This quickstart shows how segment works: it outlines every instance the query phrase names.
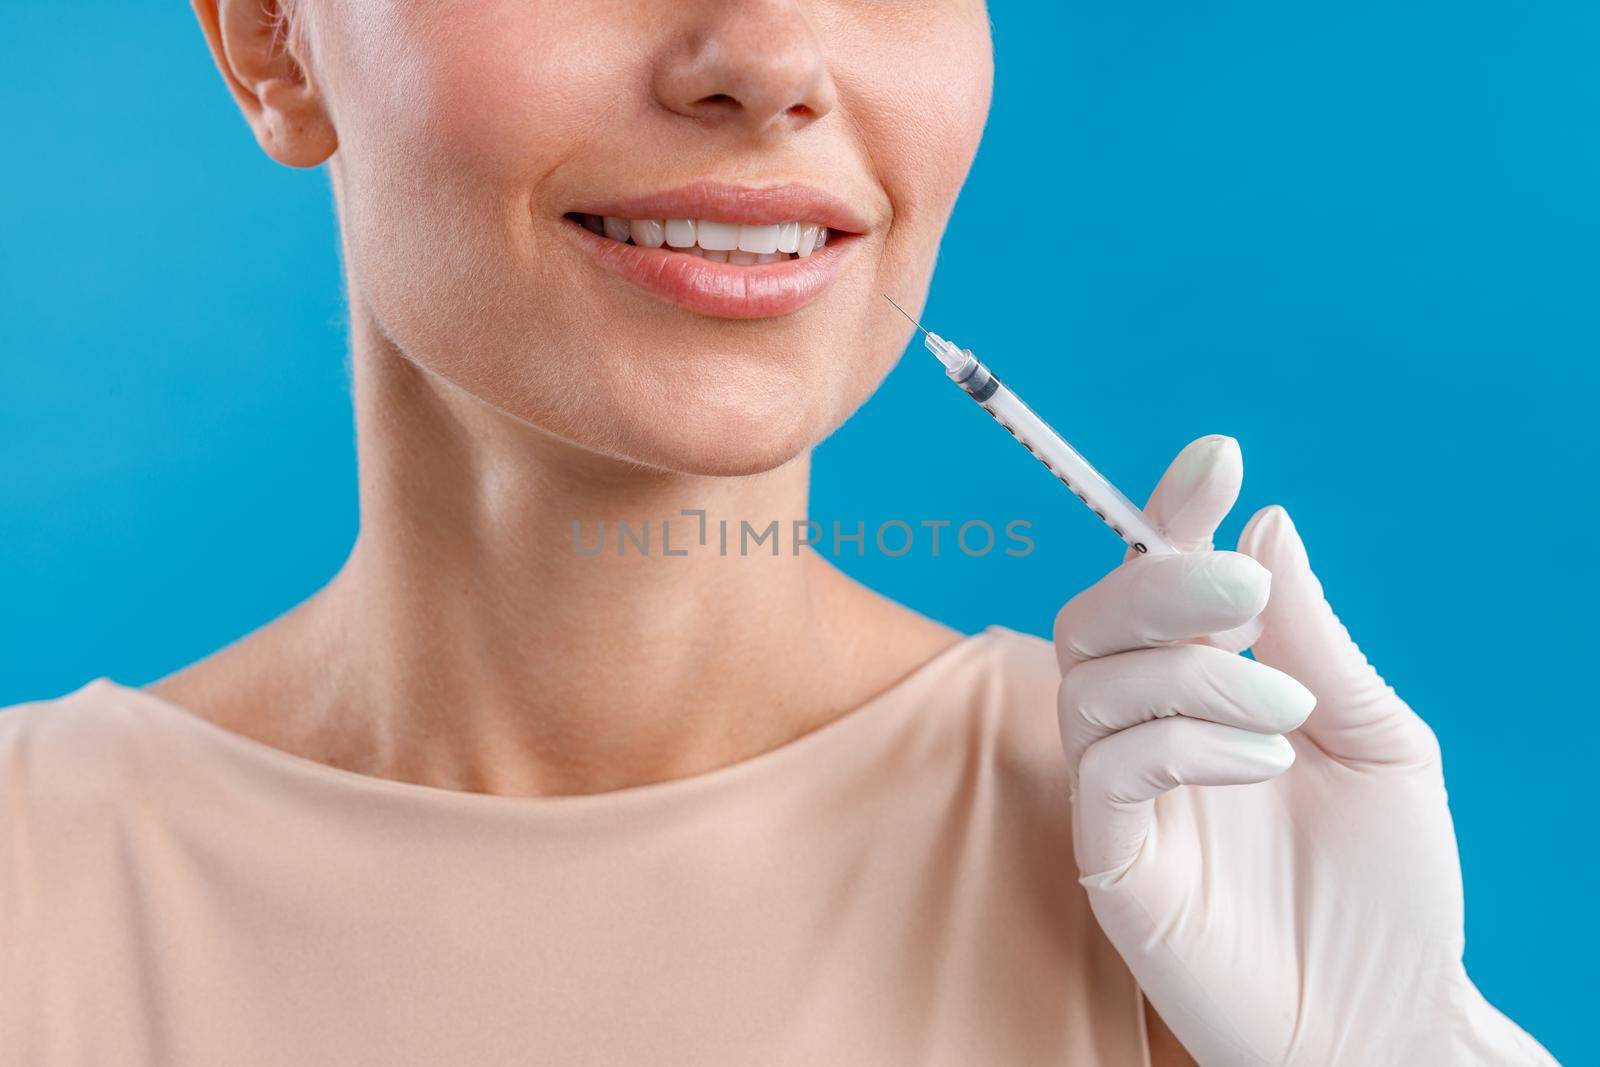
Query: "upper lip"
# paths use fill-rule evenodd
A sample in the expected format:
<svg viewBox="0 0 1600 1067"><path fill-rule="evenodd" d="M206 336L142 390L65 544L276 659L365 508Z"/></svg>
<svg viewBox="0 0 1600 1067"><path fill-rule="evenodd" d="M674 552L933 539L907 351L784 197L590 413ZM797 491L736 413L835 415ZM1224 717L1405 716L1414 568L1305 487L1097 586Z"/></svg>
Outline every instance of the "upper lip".
<svg viewBox="0 0 1600 1067"><path fill-rule="evenodd" d="M795 221L817 223L845 233L864 233L869 224L844 201L818 188L794 182L756 187L706 181L648 194L588 201L569 210L626 219L677 218L705 219L749 225L771 225Z"/></svg>

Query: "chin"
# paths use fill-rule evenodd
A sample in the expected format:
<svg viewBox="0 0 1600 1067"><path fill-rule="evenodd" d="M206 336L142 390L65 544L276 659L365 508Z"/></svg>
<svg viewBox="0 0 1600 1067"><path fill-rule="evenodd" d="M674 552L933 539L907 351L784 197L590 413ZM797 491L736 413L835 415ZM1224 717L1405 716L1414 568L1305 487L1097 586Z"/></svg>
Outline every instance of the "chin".
<svg viewBox="0 0 1600 1067"><path fill-rule="evenodd" d="M617 437L614 454L652 468L690 475L728 477L756 475L779 468L810 449L833 428L825 405L810 397L778 396L749 397L741 392L724 392L685 406L627 420Z"/></svg>
<svg viewBox="0 0 1600 1067"><path fill-rule="evenodd" d="M870 393L873 383L861 367L831 367L819 348L795 342L769 326L769 336L754 344L702 337L691 343L622 344L596 359L586 352L576 361L584 369L573 378L573 391L582 393L582 403L552 408L547 390L535 386L522 396L534 410L521 412L527 420L585 450L659 470L690 475L731 477L761 474L787 464L822 440Z"/></svg>

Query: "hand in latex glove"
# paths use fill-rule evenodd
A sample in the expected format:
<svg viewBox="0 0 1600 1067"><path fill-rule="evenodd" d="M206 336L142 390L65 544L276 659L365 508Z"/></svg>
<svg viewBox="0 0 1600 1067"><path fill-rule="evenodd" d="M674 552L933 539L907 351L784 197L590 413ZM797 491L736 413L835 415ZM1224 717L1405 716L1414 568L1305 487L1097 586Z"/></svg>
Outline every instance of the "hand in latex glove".
<svg viewBox="0 0 1600 1067"><path fill-rule="evenodd" d="M1202 1065L1289 1064L1315 1065L1550 1064L1549 1054L1481 997L1464 971L1463 885L1435 736L1367 663L1325 601L1295 528L1282 508L1267 508L1250 520L1237 553L1210 551L1213 531L1237 499L1243 468L1235 441L1208 437L1189 446L1167 472L1146 510L1187 555L1133 558L1063 607L1055 627L1062 677L1059 699L1061 731L1074 788L1075 852L1094 913L1164 1022ZM1196 640L1241 626L1259 612L1263 628L1252 661Z"/></svg>

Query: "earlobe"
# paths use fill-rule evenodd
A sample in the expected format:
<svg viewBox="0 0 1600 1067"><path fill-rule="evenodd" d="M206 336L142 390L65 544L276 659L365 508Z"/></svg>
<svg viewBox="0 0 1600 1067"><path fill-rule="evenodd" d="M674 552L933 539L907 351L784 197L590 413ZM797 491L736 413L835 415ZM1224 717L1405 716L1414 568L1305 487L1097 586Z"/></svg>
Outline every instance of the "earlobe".
<svg viewBox="0 0 1600 1067"><path fill-rule="evenodd" d="M327 161L338 147L337 135L321 93L305 64L294 55L282 25L282 0L191 0L219 70L265 153L286 166L310 168Z"/></svg>
<svg viewBox="0 0 1600 1067"><path fill-rule="evenodd" d="M309 79L302 74L295 78L272 80L261 85L258 92L262 105L260 119L253 124L259 144L274 160L287 166L306 168L315 167L327 161L338 148L337 135L319 92Z"/></svg>

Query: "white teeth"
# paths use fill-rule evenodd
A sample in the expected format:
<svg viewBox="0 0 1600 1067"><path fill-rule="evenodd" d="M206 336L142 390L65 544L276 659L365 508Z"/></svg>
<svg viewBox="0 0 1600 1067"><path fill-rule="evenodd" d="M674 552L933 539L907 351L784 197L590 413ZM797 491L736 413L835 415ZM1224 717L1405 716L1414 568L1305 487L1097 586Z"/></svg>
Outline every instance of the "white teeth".
<svg viewBox="0 0 1600 1067"><path fill-rule="evenodd" d="M631 220L617 217L579 214L575 217L586 228L609 239L651 249L667 247L717 261L743 265L763 264L782 261L792 255L805 259L827 244L828 229L818 224L793 221L780 224L744 225L705 219L653 219Z"/></svg>
<svg viewBox="0 0 1600 1067"><path fill-rule="evenodd" d="M798 250L800 222L789 222L783 224L778 228L779 232L776 251L782 253L794 253Z"/></svg>
<svg viewBox="0 0 1600 1067"><path fill-rule="evenodd" d="M702 219L697 221L697 239L700 246L708 250L719 251L731 251L739 248L739 225Z"/></svg>
<svg viewBox="0 0 1600 1067"><path fill-rule="evenodd" d="M815 224L801 224L799 232L797 254L801 259L811 255L818 242L819 233L821 228Z"/></svg>
<svg viewBox="0 0 1600 1067"><path fill-rule="evenodd" d="M664 223L660 220L648 219L650 220L634 220L629 223L629 231L634 244L645 248L660 248L665 242Z"/></svg>
<svg viewBox="0 0 1600 1067"><path fill-rule="evenodd" d="M741 251L760 254L777 252L780 225L742 225L739 229L737 245Z"/></svg>
<svg viewBox="0 0 1600 1067"><path fill-rule="evenodd" d="M697 240L697 229L695 220L689 219L669 219L665 221L664 232L666 244L675 248L688 248L694 246Z"/></svg>

